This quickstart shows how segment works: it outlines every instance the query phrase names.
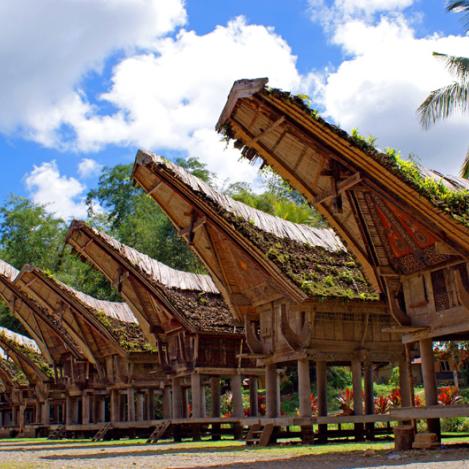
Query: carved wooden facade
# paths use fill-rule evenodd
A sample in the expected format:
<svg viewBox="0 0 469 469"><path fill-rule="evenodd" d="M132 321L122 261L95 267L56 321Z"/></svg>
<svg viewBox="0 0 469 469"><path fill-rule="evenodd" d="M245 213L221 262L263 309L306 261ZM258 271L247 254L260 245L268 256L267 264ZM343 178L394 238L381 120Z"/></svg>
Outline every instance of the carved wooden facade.
<svg viewBox="0 0 469 469"><path fill-rule="evenodd" d="M231 314L218 290L208 276L177 271L123 244L103 233L96 231L84 223L75 221L70 228L67 241L84 261L88 262L104 274L113 284L132 309L148 340L157 347L159 365L171 381L173 401L172 412L173 417L182 417L187 413L181 388L191 386L193 396L209 377L227 376L239 381L239 373L256 376L262 372L255 368L251 360L238 358L246 349L242 327L236 326ZM198 403L195 407L193 402L193 415L201 416L203 412ZM241 392L239 382L237 392Z"/></svg>
<svg viewBox="0 0 469 469"><path fill-rule="evenodd" d="M258 80L241 80L234 85L218 124L218 130L234 141L248 159L260 157L306 197L322 214L362 264L368 279L383 295L404 336L404 341L409 342L425 338L462 338L468 334L469 283L467 257L469 250L469 231L461 216L445 209L445 203L423 189L417 190L418 182L430 177L450 191L469 190L469 184L463 179L448 177L416 166L411 179L400 171L394 155L380 153L365 142L323 121L298 98L286 93L265 88L266 79Z"/></svg>
<svg viewBox="0 0 469 469"><path fill-rule="evenodd" d="M388 331L395 324L383 304L363 277L356 263L330 229L317 229L289 222L256 210L219 193L181 168L155 155L140 151L137 156L133 174L135 180L150 194L172 221L176 228L207 267L236 317L244 321L250 353L266 366L266 381L273 365L298 360L302 378L305 382L302 397L305 402L310 396L308 360L332 364L348 364L352 361L372 363L402 360L402 347L399 336ZM307 412L308 404L303 402L302 411Z"/></svg>
<svg viewBox="0 0 469 469"><path fill-rule="evenodd" d="M469 281L467 260L469 251L468 207L469 209L468 180L447 176L401 160L395 151L381 152L357 135L353 136L326 122L301 99L288 93L266 87L267 79L237 81L234 85L217 125L218 130L250 159L260 158L307 198L321 213L361 263L368 279L381 294L398 325L394 330L401 333L404 343L420 342L427 405L437 405L437 397L432 348L432 340L451 340L466 339L469 335ZM428 421L433 431L439 431L437 422Z"/></svg>

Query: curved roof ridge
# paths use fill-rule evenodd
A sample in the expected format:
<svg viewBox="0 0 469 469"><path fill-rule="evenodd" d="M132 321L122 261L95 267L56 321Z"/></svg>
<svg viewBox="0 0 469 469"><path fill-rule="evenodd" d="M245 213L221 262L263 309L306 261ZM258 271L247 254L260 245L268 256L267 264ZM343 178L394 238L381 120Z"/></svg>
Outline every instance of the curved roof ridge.
<svg viewBox="0 0 469 469"><path fill-rule="evenodd" d="M347 251L342 242L331 228L315 228L307 225L295 223L264 212L254 208L234 199L227 195L219 192L197 177L191 174L179 166L161 157L150 152L140 150L137 158L141 159L150 158L154 164L166 166L178 178L195 192L201 192L221 207L234 215L242 218L252 223L258 228L264 231L275 235L280 238L287 238L305 244L309 244L316 247L321 247L331 252L342 251Z"/></svg>
<svg viewBox="0 0 469 469"><path fill-rule="evenodd" d="M3 275L7 277L12 281L16 278L19 273L19 271L14 267L12 265L1 259L0 260L0 275Z"/></svg>
<svg viewBox="0 0 469 469"><path fill-rule="evenodd" d="M146 274L168 288L172 288L182 290L198 291L218 294L220 293L210 276L203 274L199 274L177 270L168 266L167 265L120 242L111 236L86 225L96 235L109 244L124 257L134 266L145 271Z"/></svg>
<svg viewBox="0 0 469 469"><path fill-rule="evenodd" d="M23 335L10 330L10 329L0 326L0 334L4 334L7 338L21 345L26 346L32 349L39 354L41 354L40 350L38 346L35 341Z"/></svg>

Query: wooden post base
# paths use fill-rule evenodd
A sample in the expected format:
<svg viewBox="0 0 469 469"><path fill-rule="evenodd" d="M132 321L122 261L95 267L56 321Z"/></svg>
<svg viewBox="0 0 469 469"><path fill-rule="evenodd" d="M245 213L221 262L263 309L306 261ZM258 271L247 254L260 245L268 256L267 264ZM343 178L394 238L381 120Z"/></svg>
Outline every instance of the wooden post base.
<svg viewBox="0 0 469 469"><path fill-rule="evenodd" d="M211 429L211 437L212 441L217 441L221 440L221 428L220 424L212 424Z"/></svg>
<svg viewBox="0 0 469 469"><path fill-rule="evenodd" d="M327 443L328 439L328 428L327 424L322 424L318 425L318 443L324 444Z"/></svg>
<svg viewBox="0 0 469 469"><path fill-rule="evenodd" d="M301 426L301 440L303 444L313 444L314 442L314 433L312 425L308 425L310 426Z"/></svg>
<svg viewBox="0 0 469 469"><path fill-rule="evenodd" d="M414 441L415 435L415 428L411 425L401 425L394 428L395 445L395 449L400 451L407 450L411 450Z"/></svg>
<svg viewBox="0 0 469 469"><path fill-rule="evenodd" d="M357 423L355 424L354 425L354 429L355 441L364 441L364 425L361 423Z"/></svg>

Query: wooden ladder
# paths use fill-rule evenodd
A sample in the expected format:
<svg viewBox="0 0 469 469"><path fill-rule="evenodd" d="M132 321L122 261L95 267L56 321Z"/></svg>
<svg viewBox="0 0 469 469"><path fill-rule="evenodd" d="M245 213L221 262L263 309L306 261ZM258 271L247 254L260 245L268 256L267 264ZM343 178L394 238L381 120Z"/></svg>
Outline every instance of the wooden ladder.
<svg viewBox="0 0 469 469"><path fill-rule="evenodd" d="M65 427L64 425L59 425L57 428L50 433L49 432L48 439L50 440L57 439L61 439L65 438L66 434Z"/></svg>
<svg viewBox="0 0 469 469"><path fill-rule="evenodd" d="M109 431L112 430L113 427L111 423L107 423L93 436L94 437L90 440L94 442L99 441L103 441Z"/></svg>
<svg viewBox="0 0 469 469"><path fill-rule="evenodd" d="M264 425L260 424L253 424L249 429L248 433L246 437L246 445L251 446L268 446L272 441L274 434L275 427L274 424L268 424Z"/></svg>
<svg viewBox="0 0 469 469"><path fill-rule="evenodd" d="M159 439L163 437L170 427L171 423L168 421L161 421L163 422L157 424L151 434L148 438L146 442L148 444L153 444L157 443Z"/></svg>

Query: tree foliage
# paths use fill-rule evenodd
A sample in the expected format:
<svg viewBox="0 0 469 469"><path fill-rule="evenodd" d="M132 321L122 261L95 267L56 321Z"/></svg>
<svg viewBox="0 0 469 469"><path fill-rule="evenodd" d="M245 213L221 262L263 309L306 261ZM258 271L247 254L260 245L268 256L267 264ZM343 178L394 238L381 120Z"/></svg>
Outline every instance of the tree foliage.
<svg viewBox="0 0 469 469"><path fill-rule="evenodd" d="M454 81L448 85L432 91L419 107L418 110L421 124L424 128L428 128L438 121L446 119L456 112L466 113L469 109L469 57L455 56L434 52L434 56L445 61L447 69L454 77ZM447 5L447 11L455 13L462 13L465 24L466 31L469 31L469 1L465 0L449 1ZM468 150L460 170L460 177L469 178L469 152Z"/></svg>

